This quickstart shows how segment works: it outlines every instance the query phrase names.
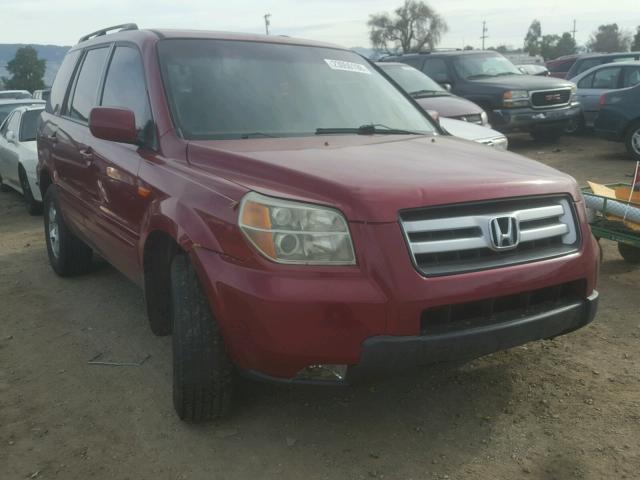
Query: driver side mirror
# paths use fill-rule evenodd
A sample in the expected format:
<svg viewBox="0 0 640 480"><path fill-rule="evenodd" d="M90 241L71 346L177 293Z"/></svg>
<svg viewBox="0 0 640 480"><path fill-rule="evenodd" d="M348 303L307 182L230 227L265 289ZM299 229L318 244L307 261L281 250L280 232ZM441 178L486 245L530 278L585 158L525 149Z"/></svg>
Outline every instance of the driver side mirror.
<svg viewBox="0 0 640 480"><path fill-rule="evenodd" d="M445 90L450 92L452 89L452 84L450 83L442 83L441 85Z"/></svg>
<svg viewBox="0 0 640 480"><path fill-rule="evenodd" d="M17 145L18 144L18 140L16 135L15 132L11 131L7 131L6 136L7 141L9 142Z"/></svg>
<svg viewBox="0 0 640 480"><path fill-rule="evenodd" d="M89 128L92 134L97 138L120 143L135 144L140 144L133 111L122 108L100 107L96 107L91 110L89 117Z"/></svg>

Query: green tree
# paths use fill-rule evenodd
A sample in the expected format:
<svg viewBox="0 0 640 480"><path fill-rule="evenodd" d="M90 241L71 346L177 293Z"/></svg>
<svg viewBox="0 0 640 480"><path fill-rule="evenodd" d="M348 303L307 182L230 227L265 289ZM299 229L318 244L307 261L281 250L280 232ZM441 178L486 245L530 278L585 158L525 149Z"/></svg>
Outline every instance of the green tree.
<svg viewBox="0 0 640 480"><path fill-rule="evenodd" d="M540 54L541 50L542 35L541 30L541 25L540 21L536 19L537 20L533 20L525 37L524 44L524 51L532 56Z"/></svg>
<svg viewBox="0 0 640 480"><path fill-rule="evenodd" d="M638 26L636 30L636 33L633 38L633 43L631 49L633 51L640 51L640 26Z"/></svg>
<svg viewBox="0 0 640 480"><path fill-rule="evenodd" d="M46 68L46 61L38 58L38 54L34 48L30 46L26 46L18 49L13 59L8 62L6 69L12 76L8 78L3 76L2 81L6 89L21 89L31 91L45 88L43 78Z"/></svg>
<svg viewBox="0 0 640 480"><path fill-rule="evenodd" d="M553 59L561 56L575 53L577 49L576 47L576 43L572 36L569 32L565 32L561 36L553 34L554 35L544 35L541 40L540 53L545 60Z"/></svg>
<svg viewBox="0 0 640 480"><path fill-rule="evenodd" d="M606 52L604 53L615 52L628 51L631 43L631 35L627 32L620 30L617 23L600 25L597 31L593 32L590 39L587 44L588 49L595 52Z"/></svg>
<svg viewBox="0 0 640 480"><path fill-rule="evenodd" d="M439 43L442 35L448 31L448 27L444 19L433 9L422 1L405 0L404 4L395 10L392 15L385 13L371 15L367 24L370 29L370 40L373 47L388 52L400 52L405 53L422 51L425 47L431 50Z"/></svg>
<svg viewBox="0 0 640 480"><path fill-rule="evenodd" d="M575 41L573 37L570 32L564 32L557 42L555 54L554 58L565 55L575 54L577 50L577 46Z"/></svg>
<svg viewBox="0 0 640 480"><path fill-rule="evenodd" d="M551 34L542 36L540 47L540 53L545 60L549 59L556 58L556 52L558 43L560 39L559 35Z"/></svg>

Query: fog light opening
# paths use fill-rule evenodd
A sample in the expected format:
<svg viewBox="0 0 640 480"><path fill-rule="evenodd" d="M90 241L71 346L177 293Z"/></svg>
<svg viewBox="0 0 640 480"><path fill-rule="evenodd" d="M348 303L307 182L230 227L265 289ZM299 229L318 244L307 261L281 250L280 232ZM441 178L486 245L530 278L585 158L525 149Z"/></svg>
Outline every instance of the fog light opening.
<svg viewBox="0 0 640 480"><path fill-rule="evenodd" d="M347 373L348 365L340 364L317 364L306 367L298 372L295 378L298 380L307 380L333 382L344 382Z"/></svg>

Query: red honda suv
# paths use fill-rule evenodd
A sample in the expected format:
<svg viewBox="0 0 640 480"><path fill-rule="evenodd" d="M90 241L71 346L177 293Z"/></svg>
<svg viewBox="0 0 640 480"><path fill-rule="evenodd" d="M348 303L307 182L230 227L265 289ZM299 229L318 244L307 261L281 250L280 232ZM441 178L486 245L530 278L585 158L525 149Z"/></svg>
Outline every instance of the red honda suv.
<svg viewBox="0 0 640 480"><path fill-rule="evenodd" d="M39 184L44 200L44 226L49 260L55 272L64 277L88 272L94 251L143 288L151 329L158 335L173 334L174 404L180 418L197 422L226 414L230 406L237 374L286 383L340 384L396 372L427 363L465 360L532 341L565 334L589 323L596 313L597 248L586 221L583 201L573 178L529 159L444 135L412 99L387 80L377 67L351 51L332 45L281 37L188 31L140 30L130 23L88 35L69 51L58 73L38 132Z"/></svg>

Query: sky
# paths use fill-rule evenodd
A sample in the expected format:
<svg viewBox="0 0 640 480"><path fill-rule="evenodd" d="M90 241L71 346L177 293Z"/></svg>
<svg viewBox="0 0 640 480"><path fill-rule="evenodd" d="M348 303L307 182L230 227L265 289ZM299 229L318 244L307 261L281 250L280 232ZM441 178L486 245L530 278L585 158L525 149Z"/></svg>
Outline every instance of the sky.
<svg viewBox="0 0 640 480"><path fill-rule="evenodd" d="M401 4L401 0L122 0L0 0L0 43L34 43L64 45L74 45L80 36L95 30L120 23L135 22L142 28L187 28L255 33L264 33L264 14L271 13L271 33L331 42L348 47L369 47L367 23L370 14L391 11ZM616 22L620 27L634 32L640 21L640 0L616 0L608 4L600 0L430 0L426 2L443 16L450 26L439 47L461 48L466 45L481 46L482 21L486 19L488 31L487 47L505 44L520 48L531 21L536 18L542 22L543 34L561 33L572 29L574 18L577 23L576 41L583 45L599 24Z"/></svg>

